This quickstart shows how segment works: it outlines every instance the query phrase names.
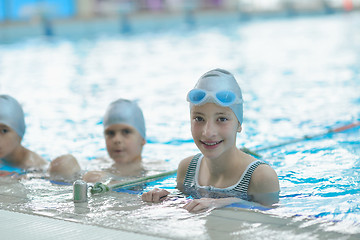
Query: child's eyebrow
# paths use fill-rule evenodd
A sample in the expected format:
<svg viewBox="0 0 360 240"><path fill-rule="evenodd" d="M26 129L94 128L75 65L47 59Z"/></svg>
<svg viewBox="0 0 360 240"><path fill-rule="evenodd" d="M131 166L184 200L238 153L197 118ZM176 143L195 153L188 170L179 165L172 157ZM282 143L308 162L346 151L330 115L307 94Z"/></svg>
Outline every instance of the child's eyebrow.
<svg viewBox="0 0 360 240"><path fill-rule="evenodd" d="M227 112L216 112L215 115L228 115L231 113Z"/></svg>
<svg viewBox="0 0 360 240"><path fill-rule="evenodd" d="M215 115L217 116L222 115L226 115L226 116L230 114L229 112L216 112ZM193 112L190 114L195 115L200 115L204 116L205 114L201 112Z"/></svg>
<svg viewBox="0 0 360 240"><path fill-rule="evenodd" d="M191 114L196 115L204 115L204 113L200 112L191 112Z"/></svg>

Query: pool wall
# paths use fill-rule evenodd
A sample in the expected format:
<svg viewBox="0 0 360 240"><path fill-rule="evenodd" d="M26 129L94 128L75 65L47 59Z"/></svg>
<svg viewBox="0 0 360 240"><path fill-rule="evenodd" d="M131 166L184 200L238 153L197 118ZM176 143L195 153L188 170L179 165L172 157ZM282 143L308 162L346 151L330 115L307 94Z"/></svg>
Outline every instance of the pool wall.
<svg viewBox="0 0 360 240"><path fill-rule="evenodd" d="M296 1L274 0L264 5L261 1L235 1L231 0L223 1L197 1L197 6L174 6L169 3L175 1L163 1L163 7L156 8L149 3L141 3L147 1L135 1L135 7L129 8L122 7L117 3L109 4L113 1L102 1L107 4L105 8L95 4L96 1L67 0L60 4L56 1L29 1L14 1L0 0L0 43L12 42L29 38L46 36L66 37L74 38L81 37L91 37L97 34L126 34L146 30L154 31L160 28L169 28L181 26L191 28L203 22L209 23L226 18L238 21L244 21L261 18L288 17L293 17L312 14L319 15L356 11L360 11L360 0L352 0L349 8L342 0L330 1L326 0L306 1Z"/></svg>

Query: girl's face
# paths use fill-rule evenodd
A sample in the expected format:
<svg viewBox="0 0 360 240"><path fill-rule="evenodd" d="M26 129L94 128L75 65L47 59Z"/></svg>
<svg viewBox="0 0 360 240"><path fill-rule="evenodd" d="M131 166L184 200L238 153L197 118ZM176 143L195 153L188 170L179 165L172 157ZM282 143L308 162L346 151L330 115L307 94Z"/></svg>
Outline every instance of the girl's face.
<svg viewBox="0 0 360 240"><path fill-rule="evenodd" d="M21 139L14 130L6 125L2 124L0 124L0 158L7 160L8 157L15 151L17 147L21 146Z"/></svg>
<svg viewBox="0 0 360 240"><path fill-rule="evenodd" d="M204 156L210 159L220 157L229 150L235 147L236 149L236 134L241 131L241 126L232 110L227 107L222 107L212 103L208 103L198 106L193 106L191 110L191 131L195 143Z"/></svg>
<svg viewBox="0 0 360 240"><path fill-rule="evenodd" d="M131 126L126 124L113 124L108 127L104 132L106 145L109 156L117 163L128 163L142 160L141 159L141 155L142 151L145 141L137 130Z"/></svg>

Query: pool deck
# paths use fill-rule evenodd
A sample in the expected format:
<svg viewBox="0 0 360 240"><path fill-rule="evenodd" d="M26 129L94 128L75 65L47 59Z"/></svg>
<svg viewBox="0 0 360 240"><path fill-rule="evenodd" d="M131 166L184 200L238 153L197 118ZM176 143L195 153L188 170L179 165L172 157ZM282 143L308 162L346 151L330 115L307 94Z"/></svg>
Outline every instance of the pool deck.
<svg viewBox="0 0 360 240"><path fill-rule="evenodd" d="M305 220L299 220L295 221L289 218L281 218L270 215L248 210L221 209L212 211L207 217L206 225L207 233L207 239L220 239L225 237L232 232L232 238L241 238L264 239L264 237L277 236L277 239L341 239L354 240L360 238L360 234L345 234L334 232L321 230L316 224L310 224ZM0 210L0 228L2 239L12 239L23 240L34 239L41 240L50 238L56 240L75 240L84 239L88 240L97 239L147 239L151 240L172 239L178 239L177 237L171 236L166 238L115 229L99 226L89 225L56 218L27 213L22 213L5 210Z"/></svg>
<svg viewBox="0 0 360 240"><path fill-rule="evenodd" d="M46 240L50 239L57 240L72 240L87 239L85 240L100 239L140 239L159 240L164 238L150 236L138 233L128 232L120 230L88 225L41 216L27 214L9 211L0 210L0 225L1 239L6 239L29 240L27 239Z"/></svg>

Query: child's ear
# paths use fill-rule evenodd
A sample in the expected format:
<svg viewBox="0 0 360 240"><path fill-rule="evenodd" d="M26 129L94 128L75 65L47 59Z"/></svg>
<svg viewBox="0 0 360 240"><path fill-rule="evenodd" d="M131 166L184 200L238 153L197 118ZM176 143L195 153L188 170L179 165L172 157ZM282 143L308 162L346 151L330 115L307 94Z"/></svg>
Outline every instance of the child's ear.
<svg viewBox="0 0 360 240"><path fill-rule="evenodd" d="M239 134L242 130L242 127L240 123L238 121L238 126L237 131Z"/></svg>
<svg viewBox="0 0 360 240"><path fill-rule="evenodd" d="M142 146L144 146L146 144L146 140L144 138L142 141Z"/></svg>

